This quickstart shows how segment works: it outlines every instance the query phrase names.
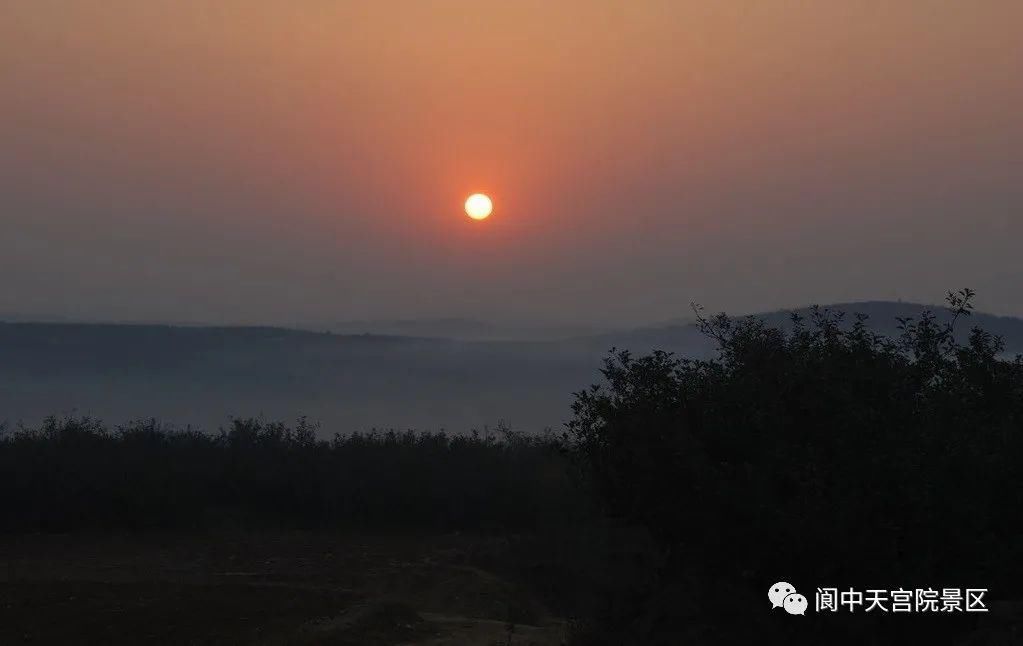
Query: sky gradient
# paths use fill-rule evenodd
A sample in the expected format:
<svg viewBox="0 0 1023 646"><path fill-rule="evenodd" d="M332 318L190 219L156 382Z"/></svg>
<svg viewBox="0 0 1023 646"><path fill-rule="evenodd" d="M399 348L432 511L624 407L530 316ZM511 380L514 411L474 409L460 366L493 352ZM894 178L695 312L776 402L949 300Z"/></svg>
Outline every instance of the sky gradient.
<svg viewBox="0 0 1023 646"><path fill-rule="evenodd" d="M981 309L1023 316L1023 3L1012 1L659 2L437 0L432 2L8 0L0 8L0 314L45 318L293 324L333 320L464 316L491 320L632 324L686 315L689 301L735 312L861 299L940 300L947 289L971 286ZM494 198L494 216L474 222L461 209L466 196L479 190Z"/></svg>

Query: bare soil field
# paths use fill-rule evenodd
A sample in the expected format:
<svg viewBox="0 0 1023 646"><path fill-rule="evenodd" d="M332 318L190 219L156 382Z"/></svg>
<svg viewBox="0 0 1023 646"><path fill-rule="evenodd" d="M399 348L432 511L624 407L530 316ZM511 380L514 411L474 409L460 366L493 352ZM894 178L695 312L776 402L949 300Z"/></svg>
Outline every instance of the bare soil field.
<svg viewBox="0 0 1023 646"><path fill-rule="evenodd" d="M212 533L86 534L17 536L0 538L0 644L124 644L393 645L553 645L563 643L567 631L565 622L553 616L526 586L486 568L507 549L507 539L455 535L433 536L364 535L331 533L222 531Z"/></svg>

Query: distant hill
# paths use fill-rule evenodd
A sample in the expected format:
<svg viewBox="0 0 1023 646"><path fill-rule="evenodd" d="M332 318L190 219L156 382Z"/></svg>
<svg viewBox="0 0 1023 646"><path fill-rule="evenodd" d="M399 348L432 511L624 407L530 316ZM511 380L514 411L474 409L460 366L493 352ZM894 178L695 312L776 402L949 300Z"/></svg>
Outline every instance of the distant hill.
<svg viewBox="0 0 1023 646"><path fill-rule="evenodd" d="M897 333L897 318L902 317L911 317L918 320L925 311L931 311L941 323L951 320L951 313L943 306L887 301L864 301L860 302L840 303L827 306L829 310L847 313L846 322L852 322L854 312L869 316L868 324L879 332L892 335ZM1012 317L994 315L980 312L975 312L957 322L957 332L960 339L964 341L968 338L971 328L978 326L993 334L1002 336L1010 347L1023 351L1023 319ZM762 316L772 324L787 324L791 311L777 311ZM811 312L810 308L801 308L793 311L807 317Z"/></svg>
<svg viewBox="0 0 1023 646"><path fill-rule="evenodd" d="M532 341L553 340L595 333L595 328L578 325L496 323L474 319L454 318L428 319L342 321L318 326L305 324L296 326L300 328L321 329L338 334L370 334L443 338L474 341L495 340L528 340Z"/></svg>
<svg viewBox="0 0 1023 646"><path fill-rule="evenodd" d="M156 417L170 422L215 428L232 416L292 420L303 414L322 422L325 435L379 427L468 430L505 421L522 430L536 431L548 426L558 428L568 416L572 393L597 380L602 359L612 346L642 353L659 348L690 356L709 356L715 348L691 323L680 323L550 340L475 340L432 338L428 335L339 334L267 327L220 327L0 322L0 421L35 423L48 414L77 413L98 416L114 424L141 417ZM896 316L919 316L926 305L875 301L832 305L831 309L868 314L870 324L880 332L895 333ZM1023 319L976 314L959 327L964 338L973 324L1003 336L1009 353L1023 352ZM775 325L789 325L790 311L776 311L759 315ZM942 308L932 308L940 316L947 316ZM413 324L408 330L429 331Z"/></svg>
<svg viewBox="0 0 1023 646"><path fill-rule="evenodd" d="M604 346L626 348L639 352L654 349L663 349L685 354L701 354L713 350L713 345L702 336L692 322L670 324L603 334L576 340L597 347ZM942 306L886 301L865 301L825 305L820 308L845 313L844 321L847 326L855 321L854 313L867 315L867 325L877 332L891 336L898 335L898 317L919 319L925 311L931 311L939 321L946 322L951 318L950 312ZM1023 319L975 312L957 323L957 337L964 343L972 328L978 326L1004 339L1007 354L1023 353ZM812 314L812 307L791 309L751 314L771 325L789 329L792 315L797 314L806 318Z"/></svg>
<svg viewBox="0 0 1023 646"><path fill-rule="evenodd" d="M356 334L369 334L468 339L490 338L495 332L495 325L481 320L461 318L441 318L439 319L395 319L340 321L323 325L324 329L337 334L347 335Z"/></svg>

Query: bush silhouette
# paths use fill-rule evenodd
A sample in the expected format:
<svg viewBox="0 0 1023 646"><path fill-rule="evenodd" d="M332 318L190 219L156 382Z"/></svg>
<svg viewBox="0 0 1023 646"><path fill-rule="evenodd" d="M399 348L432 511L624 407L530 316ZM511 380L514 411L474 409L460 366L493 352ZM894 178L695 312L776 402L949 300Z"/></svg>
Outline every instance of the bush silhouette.
<svg viewBox="0 0 1023 646"><path fill-rule="evenodd" d="M945 637L971 625L975 617L884 618L809 616L798 627L771 613L765 590L778 579L794 582L814 606L815 586L851 588L986 587L990 598L1010 599L1021 582L1023 429L1023 362L1000 360L1001 340L975 328L965 346L956 344L952 327L971 311L971 290L949 294L952 323L943 326L929 313L917 320L901 320L897 339L872 334L862 316L847 322L843 314L817 308L808 320L794 319L789 329L770 328L757 319L706 318L697 310L701 331L717 340L720 354L713 360L695 361L660 352L637 358L625 351L613 351L602 370L607 382L577 394L567 443L610 517L647 530L658 548L655 580L634 603L635 613L596 625L592 643L679 643L678 638L713 634L710 644L775 637L785 641L878 643L876 635L917 639L929 630Z"/></svg>

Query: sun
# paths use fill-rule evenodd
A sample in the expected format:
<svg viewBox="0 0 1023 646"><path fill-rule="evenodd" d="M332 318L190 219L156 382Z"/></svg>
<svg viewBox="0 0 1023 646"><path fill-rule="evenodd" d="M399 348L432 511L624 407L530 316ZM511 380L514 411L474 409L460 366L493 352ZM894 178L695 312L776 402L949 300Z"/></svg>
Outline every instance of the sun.
<svg viewBox="0 0 1023 646"><path fill-rule="evenodd" d="M468 197L465 203L465 210L468 216L477 220L482 220L488 217L492 213L493 207L492 200L486 195L479 192Z"/></svg>

